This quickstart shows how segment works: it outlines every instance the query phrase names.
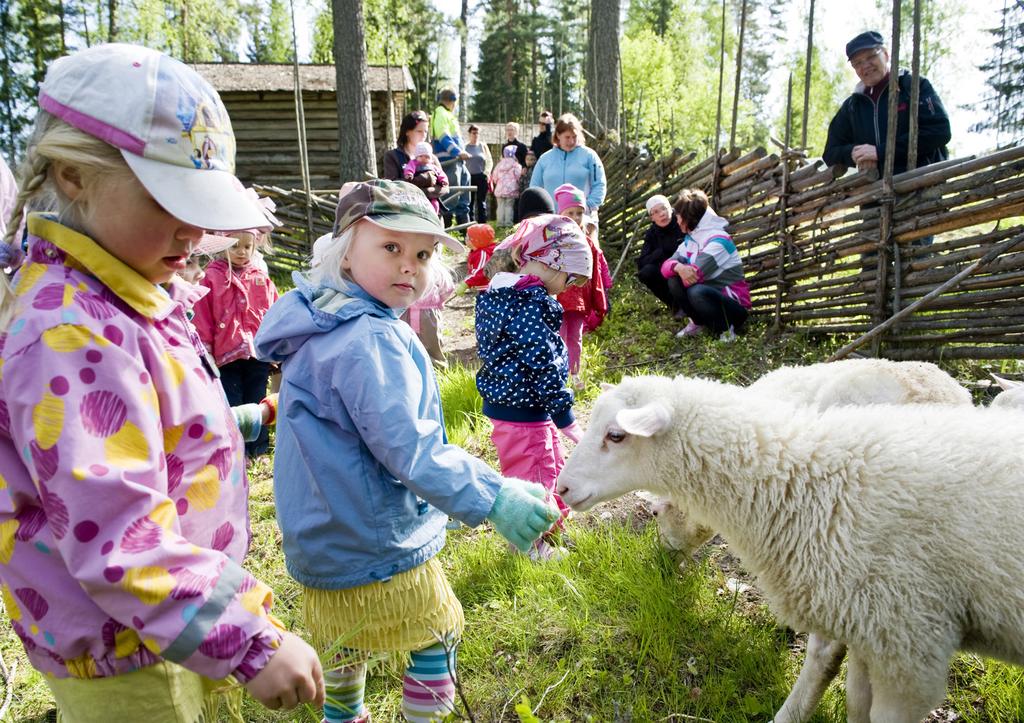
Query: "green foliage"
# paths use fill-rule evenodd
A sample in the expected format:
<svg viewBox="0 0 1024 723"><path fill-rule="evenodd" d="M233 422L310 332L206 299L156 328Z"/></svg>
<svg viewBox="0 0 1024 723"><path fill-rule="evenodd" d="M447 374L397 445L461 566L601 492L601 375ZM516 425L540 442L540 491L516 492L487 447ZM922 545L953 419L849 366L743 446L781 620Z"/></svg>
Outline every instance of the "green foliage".
<svg viewBox="0 0 1024 723"><path fill-rule="evenodd" d="M261 63L282 63L293 62L294 58L292 41L290 8L285 0L269 0L269 4L263 0L255 0L242 4L241 12L249 32L250 40L247 49L248 62Z"/></svg>
<svg viewBox="0 0 1024 723"><path fill-rule="evenodd" d="M459 364L453 364L438 373L438 380L441 396L442 411L444 416L446 433L450 442L473 452L486 450L489 444L490 422L482 412L482 400L476 388L474 372Z"/></svg>
<svg viewBox="0 0 1024 723"><path fill-rule="evenodd" d="M428 0L364 0L363 7L367 64L377 65L407 66L416 86L408 109L423 108L433 100L433 89L437 82L436 67L440 44L450 31L444 18ZM315 15L311 59L315 63L333 63L333 32L331 4L328 0Z"/></svg>
<svg viewBox="0 0 1024 723"><path fill-rule="evenodd" d="M24 62L28 56L27 48L28 40L22 30L21 18L8 0L1 0L0 5L0 146L10 166L15 167L17 155L31 120L28 108L34 100L37 81L34 74L27 73Z"/></svg>
<svg viewBox="0 0 1024 723"><path fill-rule="evenodd" d="M162 0L141 0L136 4L118 6L127 11L119 20L117 40L124 42L135 42L167 53L187 63L204 62L234 62L238 60L237 47L241 29L239 0L190 0L187 4L167 3Z"/></svg>
<svg viewBox="0 0 1024 723"><path fill-rule="evenodd" d="M807 146L810 155L819 155L824 148L829 124L849 90L841 58L823 57L819 48L813 47L811 57L811 84L807 130ZM790 145L800 146L803 123L803 105L806 55L804 50L793 54L788 64L793 78L792 103L793 111ZM776 137L784 139L786 116L785 104L782 106L774 124Z"/></svg>
<svg viewBox="0 0 1024 723"><path fill-rule="evenodd" d="M973 9L963 0L936 0L921 3L921 74L930 77L937 68L950 58L960 42L962 28L958 19ZM902 3L901 8L901 67L910 69L913 47L913 3ZM890 41L892 3L887 0L875 0L876 11L881 20L877 28Z"/></svg>

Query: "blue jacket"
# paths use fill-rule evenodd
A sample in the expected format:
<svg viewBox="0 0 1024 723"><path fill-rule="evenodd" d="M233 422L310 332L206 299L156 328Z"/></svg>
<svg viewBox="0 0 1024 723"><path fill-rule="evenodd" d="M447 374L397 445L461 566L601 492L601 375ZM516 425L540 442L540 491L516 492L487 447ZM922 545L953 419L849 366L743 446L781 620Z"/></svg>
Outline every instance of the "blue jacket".
<svg viewBox="0 0 1024 723"><path fill-rule="evenodd" d="M568 153L557 147L552 148L540 157L534 167L529 186L544 188L554 199L554 191L562 184L569 183L582 190L586 196L587 212L598 209L605 199L606 183L604 167L596 152L585 146L578 146Z"/></svg>
<svg viewBox="0 0 1024 723"><path fill-rule="evenodd" d="M477 387L483 399L483 413L494 419L517 422L533 422L551 420L561 429L575 421L572 411L574 393L565 386L568 375L567 351L559 333L563 315L562 307L538 281L534 286L525 280L537 278L503 273L495 276L489 289L477 297L475 325L479 355L483 364L476 377Z"/></svg>
<svg viewBox="0 0 1024 723"><path fill-rule="evenodd" d="M262 360L283 362L274 466L275 500L289 575L304 585L322 589L343 589L382 580L426 562L444 546L446 512L473 527L488 515L504 479L486 464L446 441L437 383L428 354L409 326L397 319L400 311L385 307L353 283L342 290L312 286L298 273L293 275L296 286L269 309L254 342Z"/></svg>

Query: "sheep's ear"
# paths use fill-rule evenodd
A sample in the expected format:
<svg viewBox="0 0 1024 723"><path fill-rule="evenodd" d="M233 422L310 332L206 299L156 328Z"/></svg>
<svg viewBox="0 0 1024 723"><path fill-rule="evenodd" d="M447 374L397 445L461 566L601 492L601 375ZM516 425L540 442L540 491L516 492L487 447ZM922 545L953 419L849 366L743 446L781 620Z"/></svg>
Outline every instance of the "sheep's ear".
<svg viewBox="0 0 1024 723"><path fill-rule="evenodd" d="M600 385L601 390L606 392L614 389L616 385L605 382L601 382Z"/></svg>
<svg viewBox="0 0 1024 723"><path fill-rule="evenodd" d="M1021 382L1003 378L997 375L990 373L993 378L1003 390L1008 390L1022 386L1024 382Z"/></svg>
<svg viewBox="0 0 1024 723"><path fill-rule="evenodd" d="M619 411L616 416L616 421L624 431L630 434L647 437L653 436L666 428L672 419L668 408L661 404L655 402L633 409L624 409Z"/></svg>

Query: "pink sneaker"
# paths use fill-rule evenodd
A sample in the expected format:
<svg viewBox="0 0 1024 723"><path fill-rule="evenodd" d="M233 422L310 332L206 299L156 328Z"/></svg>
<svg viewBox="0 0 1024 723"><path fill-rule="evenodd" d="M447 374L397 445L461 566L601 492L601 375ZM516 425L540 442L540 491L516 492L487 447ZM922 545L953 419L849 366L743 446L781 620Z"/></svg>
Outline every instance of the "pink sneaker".
<svg viewBox="0 0 1024 723"><path fill-rule="evenodd" d="M695 336L701 333L704 327L697 324L691 320L685 327L676 334L676 338L681 338Z"/></svg>

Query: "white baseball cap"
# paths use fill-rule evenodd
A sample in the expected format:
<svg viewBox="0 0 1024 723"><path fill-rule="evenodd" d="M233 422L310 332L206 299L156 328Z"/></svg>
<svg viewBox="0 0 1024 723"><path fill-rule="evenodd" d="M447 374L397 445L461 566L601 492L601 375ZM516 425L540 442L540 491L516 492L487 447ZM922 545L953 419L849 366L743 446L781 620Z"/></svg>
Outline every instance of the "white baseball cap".
<svg viewBox="0 0 1024 723"><path fill-rule="evenodd" d="M130 44L114 43L95 46L53 61L40 88L39 107L84 132L117 147L142 185L167 212L186 223L205 229L234 230L270 227L262 210L249 197L234 174L235 140L226 109L212 86L192 69L159 51Z"/></svg>

